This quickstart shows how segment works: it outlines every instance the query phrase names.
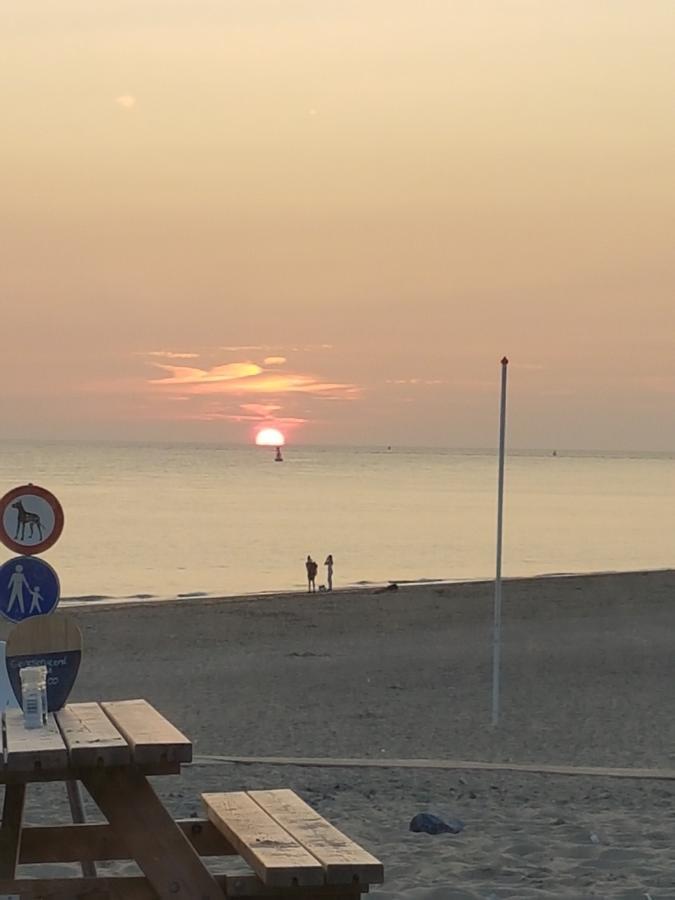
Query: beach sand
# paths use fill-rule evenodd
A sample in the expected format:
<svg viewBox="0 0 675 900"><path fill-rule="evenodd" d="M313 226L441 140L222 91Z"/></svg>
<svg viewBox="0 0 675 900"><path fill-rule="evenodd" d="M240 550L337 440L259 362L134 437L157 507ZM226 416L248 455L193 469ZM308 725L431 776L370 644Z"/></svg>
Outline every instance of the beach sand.
<svg viewBox="0 0 675 900"><path fill-rule="evenodd" d="M492 584L425 585L384 593L371 590L226 601L210 599L71 609L84 634L85 654L73 700L145 697L194 740L196 761L178 777L156 779L156 788L176 815L200 813L199 792L289 786L324 814L385 862L386 884L372 891L378 897L435 900L450 898L675 898L675 781L491 771L235 764L210 760L211 756L466 760L577 766L675 769L675 572L513 580L504 585L501 724L490 727ZM455 816L467 823L463 834L431 836L408 831L411 817L422 810ZM65 818L67 807L56 786L35 787L29 791L28 821L48 804L52 819Z"/></svg>

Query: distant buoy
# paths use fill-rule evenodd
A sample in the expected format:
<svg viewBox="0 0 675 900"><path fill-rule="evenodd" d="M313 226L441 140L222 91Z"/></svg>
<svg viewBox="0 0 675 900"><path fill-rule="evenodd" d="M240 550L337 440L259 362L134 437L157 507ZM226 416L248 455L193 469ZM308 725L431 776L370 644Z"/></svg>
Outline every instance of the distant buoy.
<svg viewBox="0 0 675 900"><path fill-rule="evenodd" d="M283 460L280 447L276 447L276 454L274 460L276 462L282 462Z"/></svg>

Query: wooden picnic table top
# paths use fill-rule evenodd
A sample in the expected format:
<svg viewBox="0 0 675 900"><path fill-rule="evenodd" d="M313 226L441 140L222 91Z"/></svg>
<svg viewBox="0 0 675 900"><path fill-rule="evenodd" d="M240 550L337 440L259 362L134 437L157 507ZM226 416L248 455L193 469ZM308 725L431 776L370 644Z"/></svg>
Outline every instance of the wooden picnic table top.
<svg viewBox="0 0 675 900"><path fill-rule="evenodd" d="M82 770L134 766L148 773L176 773L182 764L192 760L192 742L146 701L139 699L107 702L72 703L50 716L46 728L26 729L21 710L7 710L3 715L3 753L0 762L0 784L17 780L55 780L68 777Z"/></svg>
<svg viewBox="0 0 675 900"><path fill-rule="evenodd" d="M321 817L317 812L289 789L202 794L208 819L176 821L153 790L147 775L178 773L181 764L192 760L192 743L145 700L74 703L50 716L47 728L26 730L21 710L8 710L2 715L3 753L0 762L0 784L5 784L0 831L0 894L15 894L30 900L83 900L95 896L132 900L210 900L248 896L268 900L357 900L374 883L383 882L383 864ZM25 793L30 782L63 780L70 787L80 780L107 822L86 825L83 815L72 825L23 825ZM17 866L24 864L62 863L80 861L83 877L63 879L17 877ZM237 855L250 867L250 875L215 876L201 857ZM145 877L97 873L95 862L131 858Z"/></svg>

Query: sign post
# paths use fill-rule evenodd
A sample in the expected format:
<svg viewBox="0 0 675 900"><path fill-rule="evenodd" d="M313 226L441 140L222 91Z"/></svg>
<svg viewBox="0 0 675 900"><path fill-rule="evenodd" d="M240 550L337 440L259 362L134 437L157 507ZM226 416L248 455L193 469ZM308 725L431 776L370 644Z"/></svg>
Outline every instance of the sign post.
<svg viewBox="0 0 675 900"><path fill-rule="evenodd" d="M26 484L12 489L0 499L0 541L11 550L20 555L0 565L0 618L2 622L0 646L0 709L14 704L14 696L8 676L5 643L8 627L32 618L47 616L55 610L60 598L60 586L58 576L52 567L35 556L54 545L62 533L64 522L63 510L57 498L49 491L36 485Z"/></svg>
<svg viewBox="0 0 675 900"><path fill-rule="evenodd" d="M492 726L496 726L499 721L500 707L500 679L501 633L502 580L503 503L504 483L505 439L506 409L507 374L508 359L504 357L501 361L501 393L500 416L498 485L497 518L496 567L494 609L493 644L492 720Z"/></svg>
<svg viewBox="0 0 675 900"><path fill-rule="evenodd" d="M0 566L0 616L15 624L7 642L0 641L0 705L3 709L12 703L12 691L20 706L22 701L20 670L26 666L45 666L47 670L47 700L49 712L62 708L72 688L80 665L82 642L80 629L64 616L50 618L60 599L59 577L50 565L33 557L53 546L61 535L64 523L63 510L57 498L45 489L30 483L10 490L0 501L0 539L10 550L21 555ZM67 781L67 790L73 821L80 824L86 820L78 782ZM84 861L81 865L84 877L96 877L96 868L94 862Z"/></svg>

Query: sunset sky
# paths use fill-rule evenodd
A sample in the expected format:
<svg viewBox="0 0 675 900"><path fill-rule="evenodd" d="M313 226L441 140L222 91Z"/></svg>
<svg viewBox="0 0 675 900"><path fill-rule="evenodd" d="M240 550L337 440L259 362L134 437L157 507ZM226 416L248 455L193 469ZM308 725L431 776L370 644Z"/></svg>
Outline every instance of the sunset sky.
<svg viewBox="0 0 675 900"><path fill-rule="evenodd" d="M282 428L291 443L395 444L482 447L496 443L500 357L510 357L509 437L516 447L675 450L675 2L669 0L158 0L3 0L1 5L0 284L2 336L0 408L5 438L248 441L262 424Z"/></svg>

